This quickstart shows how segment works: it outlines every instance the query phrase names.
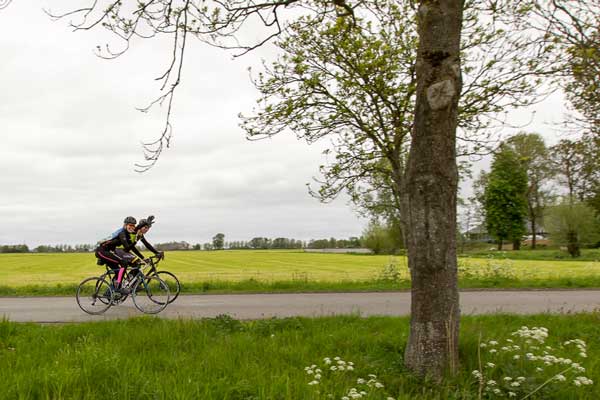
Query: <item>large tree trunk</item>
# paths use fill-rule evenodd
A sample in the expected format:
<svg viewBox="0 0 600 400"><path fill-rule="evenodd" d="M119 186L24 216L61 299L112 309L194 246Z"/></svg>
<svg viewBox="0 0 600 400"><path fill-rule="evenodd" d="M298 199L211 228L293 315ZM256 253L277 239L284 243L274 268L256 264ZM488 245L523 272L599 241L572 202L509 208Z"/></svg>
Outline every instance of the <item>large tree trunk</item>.
<svg viewBox="0 0 600 400"><path fill-rule="evenodd" d="M457 116L457 106L462 83L459 54L463 4L463 0L421 0L419 8L419 46L416 66L417 80L417 90L414 132L404 182L403 212L412 285L411 323L409 339L405 352L405 365L419 376L428 375L439 379L446 370L455 371L458 362L459 300L457 284L456 245L456 202L458 177L455 155Z"/></svg>

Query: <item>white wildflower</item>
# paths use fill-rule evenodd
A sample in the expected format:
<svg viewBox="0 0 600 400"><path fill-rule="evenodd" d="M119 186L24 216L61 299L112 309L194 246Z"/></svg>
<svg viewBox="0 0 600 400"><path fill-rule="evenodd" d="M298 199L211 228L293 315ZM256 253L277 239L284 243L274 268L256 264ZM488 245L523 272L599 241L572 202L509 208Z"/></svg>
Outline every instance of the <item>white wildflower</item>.
<svg viewBox="0 0 600 400"><path fill-rule="evenodd" d="M516 393L512 392L509 391L508 393L508 397L515 397L516 395Z"/></svg>
<svg viewBox="0 0 600 400"><path fill-rule="evenodd" d="M559 374L555 376L555 380L560 381L558 382L562 382L566 381L566 377L564 376L565 375Z"/></svg>
<svg viewBox="0 0 600 400"><path fill-rule="evenodd" d="M496 365L493 363L489 362L485 365L490 368L494 368Z"/></svg>
<svg viewBox="0 0 600 400"><path fill-rule="evenodd" d="M375 385L376 388L383 388L384 386L384 385L378 382L376 382Z"/></svg>
<svg viewBox="0 0 600 400"><path fill-rule="evenodd" d="M513 359L517 360L520 359L520 355L515 355L514 354Z"/></svg>
<svg viewBox="0 0 600 400"><path fill-rule="evenodd" d="M591 385L593 384L593 380L583 376L579 376L575 378L574 382L577 386L584 385Z"/></svg>
<svg viewBox="0 0 600 400"><path fill-rule="evenodd" d="M357 384L364 384L366 383L365 379L361 378L358 378L357 380Z"/></svg>
<svg viewBox="0 0 600 400"><path fill-rule="evenodd" d="M312 381L307 384L310 385L315 385L319 384L319 381L315 380Z"/></svg>

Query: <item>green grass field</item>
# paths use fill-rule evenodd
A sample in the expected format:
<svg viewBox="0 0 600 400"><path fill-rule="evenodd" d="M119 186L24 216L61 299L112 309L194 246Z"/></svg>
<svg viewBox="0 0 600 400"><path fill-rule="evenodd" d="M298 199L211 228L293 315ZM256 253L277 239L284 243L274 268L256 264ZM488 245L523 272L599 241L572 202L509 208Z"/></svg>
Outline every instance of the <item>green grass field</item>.
<svg viewBox="0 0 600 400"><path fill-rule="evenodd" d="M478 351L480 339L490 345L480 353L487 380L493 379L498 383L492 388L501 388L505 399L511 390L521 399L546 380L565 368L565 364L547 365L542 361L527 361L526 353L540 354L544 351L579 363L587 370L563 372L566 381L554 380L529 399L572 400L594 400L600 398L600 337L597 333L600 316L595 313L556 316L547 315L527 316L468 316L461 319L460 353L461 361L458 375L439 384L416 379L403 366L403 353L408 334L409 319L381 317L363 318L356 316L320 318L292 318L241 322L225 316L201 320L168 320L141 318L118 321L55 325L24 324L0 321L0 399L119 399L288 400L340 399L353 387L367 392L364 400L455 399L478 399L478 384L472 373L479 365ZM548 328L549 336L544 344L553 348L537 348L510 334L523 326ZM352 371L332 371L324 362L325 356L355 363ZM584 359L577 348L562 344L571 338L584 340L588 348ZM374 374L383 387L377 388L358 383L357 378L369 379L368 374ZM508 338L521 345L518 351L501 351ZM575 386L574 381L578 375L594 380L592 385ZM323 369L319 385L309 385L315 378L316 368ZM496 355L491 352L491 340L499 341ZM313 365L315 373L309 374L305 368ZM484 393L483 399L498 398ZM511 386L519 378L519 387ZM493 362L493 367L486 366L487 362Z"/></svg>
<svg viewBox="0 0 600 400"><path fill-rule="evenodd" d="M168 253L160 268L174 272L179 277L187 292L220 291L245 291L358 290L389 290L409 287L409 273L405 256L390 256L306 253L297 251L189 251ZM485 258L461 257L459 261L460 285L467 287L600 287L600 261L549 260L515 260L489 257ZM59 288L58 292L71 293L74 287L85 277L97 275L104 271L104 267L96 266L94 254L0 254L0 294L31 294L52 292L54 288Z"/></svg>

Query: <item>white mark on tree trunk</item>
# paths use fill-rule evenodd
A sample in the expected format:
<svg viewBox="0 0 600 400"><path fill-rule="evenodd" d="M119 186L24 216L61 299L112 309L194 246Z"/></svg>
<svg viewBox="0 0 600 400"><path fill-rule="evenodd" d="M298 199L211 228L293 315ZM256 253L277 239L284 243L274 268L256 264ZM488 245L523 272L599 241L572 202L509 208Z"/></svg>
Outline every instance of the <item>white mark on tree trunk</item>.
<svg viewBox="0 0 600 400"><path fill-rule="evenodd" d="M460 67L458 64L453 64L451 68L457 78L460 77L461 72Z"/></svg>
<svg viewBox="0 0 600 400"><path fill-rule="evenodd" d="M432 110L437 110L442 109L450 105L453 97L455 93L455 88L453 82L450 80L446 80L433 84L427 88L427 100Z"/></svg>

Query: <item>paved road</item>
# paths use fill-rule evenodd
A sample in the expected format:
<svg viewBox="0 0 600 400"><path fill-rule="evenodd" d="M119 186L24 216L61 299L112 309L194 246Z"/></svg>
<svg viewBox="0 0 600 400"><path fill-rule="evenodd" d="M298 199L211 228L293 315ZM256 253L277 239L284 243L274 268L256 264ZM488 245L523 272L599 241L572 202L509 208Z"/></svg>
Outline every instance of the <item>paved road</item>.
<svg viewBox="0 0 600 400"><path fill-rule="evenodd" d="M220 314L228 314L237 319L257 319L274 317L338 315L355 313L363 316L378 315L398 316L410 314L410 292L386 292L384 293L321 293L299 294L251 294L229 295L186 295L179 298L158 316L165 318L192 318L213 317ZM600 290L551 290L547 291L469 291L461 292L461 308L463 315L500 312L526 314L547 312L556 313L591 311L600 309ZM100 316L87 315L78 308L74 297L0 297L0 317L5 315L10 321L48 323L93 321L125 318L142 315L128 299L125 304L110 309L104 314Z"/></svg>

